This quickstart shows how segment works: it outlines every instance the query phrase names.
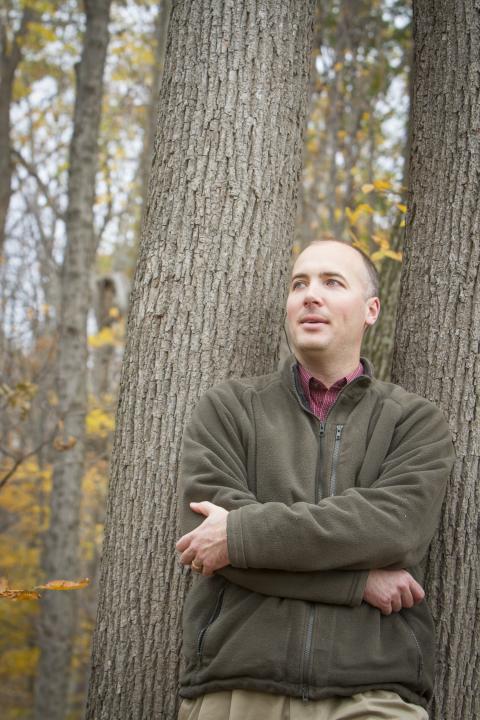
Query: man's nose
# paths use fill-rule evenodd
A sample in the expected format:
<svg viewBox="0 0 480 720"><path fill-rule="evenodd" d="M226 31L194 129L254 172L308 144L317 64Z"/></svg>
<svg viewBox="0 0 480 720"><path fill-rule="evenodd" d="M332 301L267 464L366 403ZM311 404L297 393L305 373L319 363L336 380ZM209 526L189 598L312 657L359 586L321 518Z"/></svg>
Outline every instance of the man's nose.
<svg viewBox="0 0 480 720"><path fill-rule="evenodd" d="M323 290L320 285L316 285L310 284L304 298L304 304L307 305L314 303L323 304L324 300Z"/></svg>

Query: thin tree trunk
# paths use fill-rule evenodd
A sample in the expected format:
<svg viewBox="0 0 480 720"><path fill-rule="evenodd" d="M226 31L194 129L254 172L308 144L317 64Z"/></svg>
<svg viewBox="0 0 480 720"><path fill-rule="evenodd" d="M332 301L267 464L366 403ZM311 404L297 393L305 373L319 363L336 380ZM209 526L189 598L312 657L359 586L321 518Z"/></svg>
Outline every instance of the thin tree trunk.
<svg viewBox="0 0 480 720"><path fill-rule="evenodd" d="M473 720L480 717L480 697L478 512L480 505L480 429L478 419L480 411L480 204L480 145L478 49L480 45L480 8L476 0L438 1L417 0L414 4L415 71L413 109L413 131L410 167L411 206L408 213L406 239L396 331L393 376L395 381L435 402L444 412L450 423L456 447L457 458L444 505L440 529L431 547L427 566L426 592L434 616L438 642L438 661L436 691L431 714L432 720Z"/></svg>
<svg viewBox="0 0 480 720"><path fill-rule="evenodd" d="M154 142L157 123L157 115L159 110L158 97L163 76L168 28L171 12L172 0L159 0L154 32L155 44L153 75L145 134L140 165L140 170L142 190L142 216L145 212L148 199L148 186L153 156Z"/></svg>
<svg viewBox="0 0 480 720"><path fill-rule="evenodd" d="M232 374L262 373L274 369L277 359L303 149L303 134L307 109L314 0L302 4L294 0L206 0L202 4L185 0L174 3L170 24L149 200L132 295L118 407L102 565L101 584L87 717L96 720L174 719L176 715L182 605L188 582L176 558L176 474L183 427L201 392L217 381Z"/></svg>
<svg viewBox="0 0 480 720"><path fill-rule="evenodd" d="M3 254L4 250L6 221L11 197L12 153L10 131L10 113L15 73L22 57L22 42L28 30L28 24L37 16L31 9L26 7L23 12L20 26L15 34L11 47L9 47L6 28L0 20L0 258Z"/></svg>
<svg viewBox="0 0 480 720"><path fill-rule="evenodd" d="M77 86L70 156L68 199L66 222L67 241L61 279L61 310L58 359L58 391L66 449L58 454L54 462L49 529L45 541L44 568L48 579L76 578L78 565L79 511L84 463L86 397L86 324L89 305L89 278L94 258L94 234L93 211L98 139L103 91L103 76L107 47L110 0L85 0L86 28L81 60L77 66ZM54 592L44 595L39 630L40 657L35 690L35 717L39 720L60 720L66 716L68 709L68 685L73 641L76 628L76 610L75 593Z"/></svg>

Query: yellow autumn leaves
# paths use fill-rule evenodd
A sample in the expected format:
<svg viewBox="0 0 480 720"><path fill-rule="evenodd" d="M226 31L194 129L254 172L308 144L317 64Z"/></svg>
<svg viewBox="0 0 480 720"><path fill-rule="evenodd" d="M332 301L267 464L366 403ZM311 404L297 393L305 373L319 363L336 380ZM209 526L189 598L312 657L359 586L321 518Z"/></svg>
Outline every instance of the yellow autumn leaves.
<svg viewBox="0 0 480 720"><path fill-rule="evenodd" d="M352 209L348 207L345 210L345 215L349 223L350 227L349 233L353 241L353 245L359 247L368 254L373 262L378 262L385 258L389 258L400 263L402 259L402 253L391 249L388 231L377 230L377 232L372 234L369 239L379 248L372 252L365 237L360 239L358 230L365 216L370 216L375 214L375 210L368 202L362 202ZM392 193L400 196L402 188L396 190L388 180L378 179L370 183L362 184L361 189L364 194L368 194L374 191L381 194ZM403 203L395 201L394 205L404 216L407 211L407 206ZM400 228L405 226L405 219L402 219L399 224Z"/></svg>

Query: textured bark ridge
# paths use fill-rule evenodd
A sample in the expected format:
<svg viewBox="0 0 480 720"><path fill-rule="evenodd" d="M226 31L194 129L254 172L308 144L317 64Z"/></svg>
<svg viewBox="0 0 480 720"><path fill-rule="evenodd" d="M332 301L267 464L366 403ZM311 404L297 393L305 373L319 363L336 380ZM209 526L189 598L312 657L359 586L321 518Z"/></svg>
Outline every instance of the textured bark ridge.
<svg viewBox="0 0 480 720"><path fill-rule="evenodd" d="M84 469L85 419L87 408L87 316L89 308L89 279L95 252L94 243L93 210L97 161L97 148L103 90L103 73L109 36L108 31L110 0L85 0L87 20L82 56L77 68L77 84L74 117L74 130L70 148L70 162L67 215L66 219L67 241L61 279L61 311L58 365L58 391L64 428L64 439L75 438L75 444L69 449L58 453L54 461L49 529L45 540L44 569L48 579L73 579L77 578L79 534L79 516L82 478ZM35 720L61 720L68 715L68 688L73 640L76 629L76 593L54 592L43 596L39 630L40 656L35 687Z"/></svg>
<svg viewBox="0 0 480 720"><path fill-rule="evenodd" d="M396 347L393 371L395 381L435 402L443 411L450 424L455 442L457 458L444 506L441 527L432 545L427 568L427 595L435 618L439 648L436 693L431 716L434 720L471 720L480 717L479 659L479 596L478 511L480 504L479 460L480 450L480 275L480 115L479 111L480 75L480 5L472 0L430 3L422 0L414 3L415 77L413 109L413 135L410 168L411 203L407 220L407 233L396 334Z"/></svg>
<svg viewBox="0 0 480 720"><path fill-rule="evenodd" d="M107 515L99 605L87 715L90 720L176 718L182 604L188 581L176 559L176 476L182 429L201 391L230 374L260 374L276 366L286 288L286 278L300 173L309 81L314 2L275 0L187 0L173 3L147 211L132 296L120 390Z"/></svg>

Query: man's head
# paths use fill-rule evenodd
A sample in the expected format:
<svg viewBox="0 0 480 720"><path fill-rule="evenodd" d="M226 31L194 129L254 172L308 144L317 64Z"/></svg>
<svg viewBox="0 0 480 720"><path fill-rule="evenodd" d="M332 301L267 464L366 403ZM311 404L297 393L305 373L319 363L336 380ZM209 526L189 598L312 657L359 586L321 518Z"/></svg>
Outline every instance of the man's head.
<svg viewBox="0 0 480 720"><path fill-rule="evenodd" d="M367 256L346 243L333 240L312 242L298 257L292 271L292 278L287 303L287 315L289 331L295 354L301 362L309 358L323 356L341 362L348 358L359 355L364 330L374 324L379 314L380 306L378 295L378 277L375 267Z"/></svg>

